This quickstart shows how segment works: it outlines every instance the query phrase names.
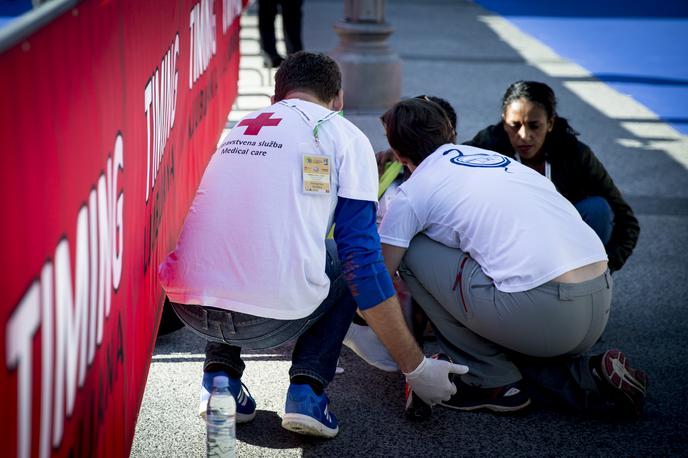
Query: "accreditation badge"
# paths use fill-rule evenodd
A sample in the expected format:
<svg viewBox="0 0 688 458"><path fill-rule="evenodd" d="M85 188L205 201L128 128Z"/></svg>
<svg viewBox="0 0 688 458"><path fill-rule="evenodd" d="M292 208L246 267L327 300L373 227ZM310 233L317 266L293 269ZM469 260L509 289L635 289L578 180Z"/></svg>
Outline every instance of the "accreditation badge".
<svg viewBox="0 0 688 458"><path fill-rule="evenodd" d="M331 162L331 157L321 155L303 154L303 192L311 194L330 194L331 190L330 178Z"/></svg>

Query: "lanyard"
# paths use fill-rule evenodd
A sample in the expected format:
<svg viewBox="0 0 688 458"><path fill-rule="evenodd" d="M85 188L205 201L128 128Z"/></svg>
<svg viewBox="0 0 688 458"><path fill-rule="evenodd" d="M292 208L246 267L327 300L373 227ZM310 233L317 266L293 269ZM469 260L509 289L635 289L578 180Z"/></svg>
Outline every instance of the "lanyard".
<svg viewBox="0 0 688 458"><path fill-rule="evenodd" d="M339 112L335 112L333 111L323 118L317 121L314 128L313 129L313 135L316 141L317 143L318 141L318 130L320 126L337 115L341 115L341 111Z"/></svg>
<svg viewBox="0 0 688 458"><path fill-rule="evenodd" d="M551 164L547 161L545 161L545 177L549 180L551 181ZM519 154L516 151L515 155L515 159L520 163L522 162Z"/></svg>
<svg viewBox="0 0 688 458"><path fill-rule="evenodd" d="M300 114L302 119L310 126L312 126L312 131L315 141L319 143L318 135L318 131L319 127L327 121L333 118L333 117L342 113L341 111L338 112L332 111L322 119L316 121L314 125L313 125L310 117L303 111L299 107L294 104L290 104L283 100L278 103L282 104L296 111Z"/></svg>

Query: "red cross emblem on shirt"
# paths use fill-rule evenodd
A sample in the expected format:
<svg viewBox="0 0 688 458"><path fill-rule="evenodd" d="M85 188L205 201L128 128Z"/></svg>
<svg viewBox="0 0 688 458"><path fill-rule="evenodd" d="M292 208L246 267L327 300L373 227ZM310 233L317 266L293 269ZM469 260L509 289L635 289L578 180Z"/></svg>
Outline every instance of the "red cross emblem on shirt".
<svg viewBox="0 0 688 458"><path fill-rule="evenodd" d="M281 122L282 118L277 118L271 119L270 117L275 113L272 112L268 113L262 113L255 118L249 119L243 119L236 127L246 126L247 127L244 133L246 135L258 135L260 131L263 127L270 126L277 126Z"/></svg>

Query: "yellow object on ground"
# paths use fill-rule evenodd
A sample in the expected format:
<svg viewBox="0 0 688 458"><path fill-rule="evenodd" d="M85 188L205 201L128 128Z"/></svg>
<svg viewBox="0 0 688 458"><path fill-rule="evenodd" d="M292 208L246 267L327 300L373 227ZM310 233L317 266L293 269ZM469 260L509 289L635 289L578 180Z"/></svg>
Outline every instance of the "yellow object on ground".
<svg viewBox="0 0 688 458"><path fill-rule="evenodd" d="M394 180L396 179L403 169L402 163L396 161L386 164L385 171L380 178L379 183L378 200L389 187Z"/></svg>

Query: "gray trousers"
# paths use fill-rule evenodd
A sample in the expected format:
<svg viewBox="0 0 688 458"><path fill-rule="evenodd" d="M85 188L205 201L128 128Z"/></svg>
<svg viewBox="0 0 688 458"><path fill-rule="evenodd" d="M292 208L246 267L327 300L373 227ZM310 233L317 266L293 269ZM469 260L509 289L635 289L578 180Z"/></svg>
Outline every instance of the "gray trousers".
<svg viewBox="0 0 688 458"><path fill-rule="evenodd" d="M477 262L460 250L436 242L421 234L414 238L398 270L414 298L425 312L433 325L443 351L456 362L469 366L470 372L462 377L462 381L471 385L489 388L507 385L525 378L530 384L539 388L539 394L556 404L563 403L577 410L606 410L606 404L589 369L589 357L581 355L593 346L602 334L609 316L612 292L612 278L608 272L594 279L579 284L567 284L550 282L525 292L505 293L498 290L491 279L485 275Z"/></svg>

